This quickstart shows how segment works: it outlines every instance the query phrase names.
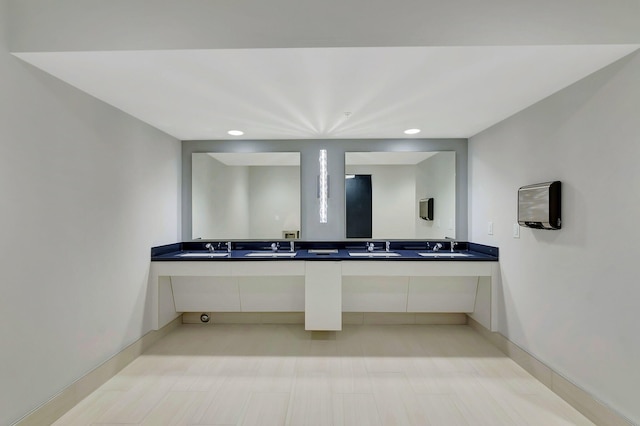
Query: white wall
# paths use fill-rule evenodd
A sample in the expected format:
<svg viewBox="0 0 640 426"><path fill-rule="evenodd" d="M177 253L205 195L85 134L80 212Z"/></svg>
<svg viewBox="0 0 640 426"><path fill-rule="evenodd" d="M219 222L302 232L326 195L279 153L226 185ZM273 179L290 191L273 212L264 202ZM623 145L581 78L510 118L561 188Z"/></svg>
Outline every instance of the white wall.
<svg viewBox="0 0 640 426"><path fill-rule="evenodd" d="M178 241L180 146L177 141L122 113L21 62L8 53L5 37L7 1L0 0L0 186L0 223L2 227L0 242L0 426L13 423L150 330L150 317L146 315L150 247Z"/></svg>
<svg viewBox="0 0 640 426"><path fill-rule="evenodd" d="M456 191L455 182L456 175L455 170L455 152L440 152L416 165L416 199L434 198L434 221L426 221L419 217L417 206L415 216L416 238L429 239L442 239L446 237L456 238L455 221L456 217L455 200Z"/></svg>
<svg viewBox="0 0 640 426"><path fill-rule="evenodd" d="M241 48L413 46L509 45L587 44L636 42L638 37L638 2L634 0L539 0L535 1L473 0L444 1L440 0L349 0L300 1L296 0L246 0L226 2L190 0L160 2L156 0L112 0L106 1L66 0L12 0L13 14L14 51L63 51L173 49L218 49ZM300 29L305 29L304 37L299 36Z"/></svg>
<svg viewBox="0 0 640 426"><path fill-rule="evenodd" d="M193 238L226 239L238 239L249 238L249 210L249 168L242 166L227 166L209 155L200 153L192 155L193 163L192 172L192 202Z"/></svg>
<svg viewBox="0 0 640 426"><path fill-rule="evenodd" d="M300 229L300 166L251 166L249 170L249 235L255 239L283 239L282 231L289 230L295 231Z"/></svg>
<svg viewBox="0 0 640 426"><path fill-rule="evenodd" d="M585 390L640 425L638 386L640 382L640 342L637 317L640 298L638 255L640 200L640 53L629 56L472 138L469 143L470 223L472 241L499 246L502 277L500 332ZM516 221L517 191L519 186L556 179L563 181L563 229L556 231L521 229L521 239L512 239L512 225ZM494 236L487 236L487 221L494 221Z"/></svg>

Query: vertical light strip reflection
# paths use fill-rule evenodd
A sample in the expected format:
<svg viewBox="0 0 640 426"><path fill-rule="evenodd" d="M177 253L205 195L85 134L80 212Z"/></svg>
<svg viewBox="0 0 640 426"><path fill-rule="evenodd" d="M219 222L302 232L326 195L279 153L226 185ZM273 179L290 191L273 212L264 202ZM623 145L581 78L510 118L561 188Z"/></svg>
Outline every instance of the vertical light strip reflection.
<svg viewBox="0 0 640 426"><path fill-rule="evenodd" d="M327 150L322 148L319 152L319 170L320 170L318 182L319 211L319 215L320 223L328 223L328 180L327 157Z"/></svg>

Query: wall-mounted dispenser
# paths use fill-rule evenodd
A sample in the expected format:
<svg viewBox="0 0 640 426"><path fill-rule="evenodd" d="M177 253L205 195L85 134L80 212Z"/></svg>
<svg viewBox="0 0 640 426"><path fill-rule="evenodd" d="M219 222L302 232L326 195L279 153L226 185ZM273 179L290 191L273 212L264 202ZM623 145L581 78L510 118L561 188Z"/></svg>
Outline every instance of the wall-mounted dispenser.
<svg viewBox="0 0 640 426"><path fill-rule="evenodd" d="M433 211L434 213L434 202L433 198L428 198L419 200L419 217L425 220L432 221L434 216Z"/></svg>
<svg viewBox="0 0 640 426"><path fill-rule="evenodd" d="M547 182L524 186L518 189L518 222L520 226L541 229L561 229L561 181Z"/></svg>

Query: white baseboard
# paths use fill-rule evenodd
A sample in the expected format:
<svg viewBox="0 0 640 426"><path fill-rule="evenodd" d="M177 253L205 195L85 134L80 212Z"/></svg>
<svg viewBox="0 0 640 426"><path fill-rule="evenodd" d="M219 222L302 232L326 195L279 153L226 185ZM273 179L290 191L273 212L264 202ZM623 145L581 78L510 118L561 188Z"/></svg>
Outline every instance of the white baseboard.
<svg viewBox="0 0 640 426"><path fill-rule="evenodd" d="M586 417L597 425L616 426L633 426L633 423L606 405L553 370L545 364L497 332L492 332L470 317L467 324L479 333L538 380L567 402Z"/></svg>
<svg viewBox="0 0 640 426"><path fill-rule="evenodd" d="M158 340L163 337L181 324L181 318L178 317L159 330L149 332L96 368L88 373L66 388L42 405L18 421L14 426L49 426L103 384L114 376L139 356Z"/></svg>

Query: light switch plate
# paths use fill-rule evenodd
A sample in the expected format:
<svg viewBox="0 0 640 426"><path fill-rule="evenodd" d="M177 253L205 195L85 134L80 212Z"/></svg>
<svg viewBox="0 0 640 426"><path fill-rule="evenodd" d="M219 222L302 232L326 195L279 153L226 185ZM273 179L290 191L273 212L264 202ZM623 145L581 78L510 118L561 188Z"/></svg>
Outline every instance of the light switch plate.
<svg viewBox="0 0 640 426"><path fill-rule="evenodd" d="M490 221L488 223L488 230L487 228L488 235L493 235L493 223L494 222Z"/></svg>
<svg viewBox="0 0 640 426"><path fill-rule="evenodd" d="M518 223L514 223L513 226L513 238L520 238L520 226Z"/></svg>

